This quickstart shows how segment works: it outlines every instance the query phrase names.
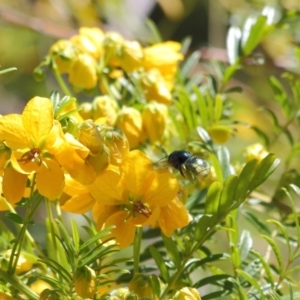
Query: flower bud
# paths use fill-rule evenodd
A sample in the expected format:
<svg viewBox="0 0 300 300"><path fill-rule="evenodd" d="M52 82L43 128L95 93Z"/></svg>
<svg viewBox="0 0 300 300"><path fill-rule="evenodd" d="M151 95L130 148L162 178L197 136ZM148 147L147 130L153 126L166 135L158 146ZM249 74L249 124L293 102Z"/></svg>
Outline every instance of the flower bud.
<svg viewBox="0 0 300 300"><path fill-rule="evenodd" d="M29 271L32 267L32 262L25 258L26 257L22 254L20 254L17 264L15 273L16 275ZM2 255L0 262L1 269L5 270L5 272L8 268L8 266L10 259L10 255L11 257L12 250L6 250Z"/></svg>
<svg viewBox="0 0 300 300"><path fill-rule="evenodd" d="M130 291L134 291L139 297L144 298L148 298L146 297L152 298L153 295L151 282L150 277L142 274L138 274L133 277L129 284L129 289Z"/></svg>
<svg viewBox="0 0 300 300"><path fill-rule="evenodd" d="M110 163L114 165L120 165L122 162L123 157L127 155L129 151L129 144L127 139L123 132L119 129L117 128L113 128L102 125L103 126L99 126L99 130L104 143L107 147L109 152Z"/></svg>
<svg viewBox="0 0 300 300"><path fill-rule="evenodd" d="M53 45L52 46L49 51L49 55L53 57L56 65L58 69L61 74L69 72L72 62L76 59L78 52L73 44L68 40L59 40Z"/></svg>
<svg viewBox="0 0 300 300"><path fill-rule="evenodd" d="M208 132L210 136L213 141L214 142L218 144L223 144L227 142L232 135L233 131L233 129L225 125L214 124L216 125L211 125L208 129L207 127L207 132Z"/></svg>
<svg viewBox="0 0 300 300"><path fill-rule="evenodd" d="M166 127L168 115L168 110L166 105L155 102L150 102L144 106L142 113L143 124L146 132L148 135L150 142L153 143L157 141L160 141L163 135L164 131Z"/></svg>
<svg viewBox="0 0 300 300"><path fill-rule="evenodd" d="M143 75L141 84L147 100L151 101L153 100L163 104L170 105L170 104L172 100L172 96L169 88L166 82L159 72L156 70L151 70Z"/></svg>
<svg viewBox="0 0 300 300"><path fill-rule="evenodd" d="M45 79L46 75L44 69L40 66L39 66L35 68L33 72L33 76L34 78L37 82L41 82Z"/></svg>
<svg viewBox="0 0 300 300"><path fill-rule="evenodd" d="M82 36L86 36L94 45L97 51L96 53L96 57L99 58L101 54L102 50L102 43L104 38L104 34L102 30L96 27L81 27L79 30L79 34Z"/></svg>
<svg viewBox="0 0 300 300"><path fill-rule="evenodd" d="M101 151L103 147L103 143L100 134L96 125L93 121L89 120L87 120L78 125L78 141L88 148L90 151L92 155L96 155Z"/></svg>
<svg viewBox="0 0 300 300"><path fill-rule="evenodd" d="M143 50L140 44L136 41L125 41L123 47L122 56L120 61L120 65L123 70L127 72L132 72L136 70L141 67L143 62L144 56Z"/></svg>
<svg viewBox="0 0 300 300"><path fill-rule="evenodd" d="M84 53L78 55L77 59L74 60L69 71L69 82L75 86L85 89L91 89L95 87L97 83L97 79L96 62L93 57L88 54Z"/></svg>
<svg viewBox="0 0 300 300"><path fill-rule="evenodd" d="M61 300L61 298L57 292L53 290L47 289L45 289L40 295L40 296L39 300Z"/></svg>
<svg viewBox="0 0 300 300"><path fill-rule="evenodd" d="M94 99L92 106L93 104L93 116L94 120L105 117L106 119L106 124L110 126L114 126L117 116L117 105L115 101L109 96L99 96Z"/></svg>
<svg viewBox="0 0 300 300"><path fill-rule="evenodd" d="M79 50L80 53L85 53L90 55L96 59L99 58L100 54L100 49L97 49L95 45L87 36L81 35L74 35L70 40Z"/></svg>
<svg viewBox="0 0 300 300"><path fill-rule="evenodd" d="M35 281L31 284L30 283L30 288L35 292L38 294L41 294L43 291L48 290L52 290L52 289L51 285L44 281L40 279L39 279Z"/></svg>
<svg viewBox="0 0 300 300"><path fill-rule="evenodd" d="M84 102L80 104L79 109L79 113L81 117L85 120L89 119L93 119L93 111L92 104L89 102Z"/></svg>
<svg viewBox="0 0 300 300"><path fill-rule="evenodd" d="M103 44L105 55L105 61L107 61L109 66L119 67L120 65L120 59L122 48L123 43L124 41L123 37L119 34L115 32L107 32L104 37Z"/></svg>
<svg viewBox="0 0 300 300"><path fill-rule="evenodd" d="M201 300L201 298L198 292L195 288L187 287L185 287L176 292L173 298L173 300Z"/></svg>
<svg viewBox="0 0 300 300"><path fill-rule="evenodd" d="M245 158L247 162L253 159L257 159L259 162L263 159L269 154L261 144L257 143L252 145L251 145L246 148L245 154Z"/></svg>
<svg viewBox="0 0 300 300"><path fill-rule="evenodd" d="M131 149L135 148L136 147L142 142L145 140L145 133L143 129L142 119L141 114L137 109L130 107L123 106L121 112L120 110L117 122L117 127L123 131L128 140Z"/></svg>
<svg viewBox="0 0 300 300"><path fill-rule="evenodd" d="M89 298L93 298L94 295L97 289L97 281L96 274L94 270L87 266L85 266L76 271L75 278L75 290L77 294L81 297L85 299Z"/></svg>
<svg viewBox="0 0 300 300"><path fill-rule="evenodd" d="M107 147L103 147L101 151L95 156L91 155L88 156L87 161L93 168L96 173L97 174L98 174L102 171L108 166L109 162L109 156L108 152L110 152L105 148Z"/></svg>

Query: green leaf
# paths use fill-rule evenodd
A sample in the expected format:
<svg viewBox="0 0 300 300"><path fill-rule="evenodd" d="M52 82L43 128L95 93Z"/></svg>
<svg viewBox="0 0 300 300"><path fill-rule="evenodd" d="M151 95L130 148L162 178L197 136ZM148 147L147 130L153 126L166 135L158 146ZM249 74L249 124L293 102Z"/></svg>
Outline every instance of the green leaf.
<svg viewBox="0 0 300 300"><path fill-rule="evenodd" d="M229 63L232 65L233 65L238 62L240 54L240 45L242 34L240 28L239 28L235 26L231 26L229 29L226 40L226 45Z"/></svg>
<svg viewBox="0 0 300 300"><path fill-rule="evenodd" d="M289 117L291 114L291 110L292 112L291 106L289 102L288 96L284 89L282 85L276 77L272 76L269 79L269 81L275 97L275 99L277 102L282 108L286 116Z"/></svg>
<svg viewBox="0 0 300 300"><path fill-rule="evenodd" d="M147 20L146 18L146 24L152 34L152 38L151 41L153 44L156 43L162 42L163 40L159 31L156 25L152 20L148 18Z"/></svg>
<svg viewBox="0 0 300 300"><path fill-rule="evenodd" d="M245 217L260 233L262 232L266 234L266 235L270 235L271 233L270 229L263 223L259 221L257 217L255 215L248 211L244 211L242 212Z"/></svg>
<svg viewBox="0 0 300 300"><path fill-rule="evenodd" d="M80 238L77 224L75 220L71 219L72 230L72 234L74 247L75 252L77 253L79 252L80 242Z"/></svg>
<svg viewBox="0 0 300 300"><path fill-rule="evenodd" d="M150 275L150 278L152 290L154 295L156 295L157 298L159 298L161 291L161 285L159 280L157 276L155 275Z"/></svg>
<svg viewBox="0 0 300 300"><path fill-rule="evenodd" d="M201 92L198 87L194 86L193 88L193 92L196 94L197 108L199 112L201 119L201 123L203 127L206 127L208 124L208 110L205 98Z"/></svg>
<svg viewBox="0 0 300 300"><path fill-rule="evenodd" d="M217 155L220 165L222 169L223 175L223 180L226 180L229 175L232 174L232 169L230 163L230 154L227 148L223 146L220 146L217 151Z"/></svg>
<svg viewBox="0 0 300 300"><path fill-rule="evenodd" d="M23 224L24 222L22 217L15 213L9 212L8 211L5 215L6 218L15 223L19 224Z"/></svg>
<svg viewBox="0 0 300 300"><path fill-rule="evenodd" d="M222 291L213 292L209 294L207 294L203 296L201 294L201 300L219 299L223 299L222 297L226 296L227 295L231 294L231 291L228 291L224 290L226 291L220 290Z"/></svg>
<svg viewBox="0 0 300 300"><path fill-rule="evenodd" d="M162 235L162 238L167 251L170 258L173 262L177 269L181 266L181 256L178 250L177 244L172 240L172 238L167 237L164 235Z"/></svg>
<svg viewBox="0 0 300 300"><path fill-rule="evenodd" d="M274 129L274 132L278 132L281 128L281 126L280 125L277 117L273 110L263 107L259 109L261 110L267 114L271 119Z"/></svg>
<svg viewBox="0 0 300 300"><path fill-rule="evenodd" d="M223 112L223 100L221 94L217 94L215 98L215 102L214 117L214 121L216 121L216 122L220 120L222 116Z"/></svg>
<svg viewBox="0 0 300 300"><path fill-rule="evenodd" d="M159 270L161 275L165 282L169 282L170 278L170 276L164 260L163 258L156 248L150 245L149 250Z"/></svg>
<svg viewBox="0 0 300 300"><path fill-rule="evenodd" d="M239 249L241 260L244 262L248 255L253 243L250 232L247 230L243 230L240 239Z"/></svg>
<svg viewBox="0 0 300 300"><path fill-rule="evenodd" d="M211 216L203 215L199 220L196 225L195 235L194 236L196 241L200 241L207 233L207 232L211 226L213 222L214 218L215 217Z"/></svg>
<svg viewBox="0 0 300 300"><path fill-rule="evenodd" d="M274 286L274 280L271 269L270 270L269 261L268 263L260 253L253 249L251 249L251 254L258 258L262 265L266 274L268 281L271 285L273 288Z"/></svg>
<svg viewBox="0 0 300 300"><path fill-rule="evenodd" d="M282 233L283 236L285 240L285 242L288 248L288 260L290 260L291 254L290 241L288 233L286 229L279 221L271 219L272 220L267 220L267 222L275 225L279 228Z"/></svg>
<svg viewBox="0 0 300 300"><path fill-rule="evenodd" d="M239 200L237 201L239 201L243 200L250 190L250 183L255 175L255 170L258 164L258 160L251 160L244 166L238 178L238 181L237 186L235 192L234 198Z"/></svg>
<svg viewBox="0 0 300 300"><path fill-rule="evenodd" d="M276 257L278 264L278 266L279 270L278 270L280 275L282 275L284 266L283 267L283 262L279 247L277 245L274 241L270 236L262 235L260 236L265 239L268 242L272 249Z"/></svg>
<svg viewBox="0 0 300 300"><path fill-rule="evenodd" d="M214 216L212 217L217 217L219 206L219 201L221 194L222 186L219 181L214 181L210 186L208 190L205 205L205 214L210 215Z"/></svg>
<svg viewBox="0 0 300 300"><path fill-rule="evenodd" d="M226 280L231 277L230 275L226 274L218 274L216 275L208 276L194 283L193 287L198 288L199 288L205 285L210 284L215 285L219 285L219 281L221 281Z"/></svg>
<svg viewBox="0 0 300 300"><path fill-rule="evenodd" d="M261 40L264 35L266 27L266 23L267 19L265 16L260 16L257 18L249 17L246 21L244 27L243 26L242 39L242 50L244 55L247 56L255 49Z"/></svg>
<svg viewBox="0 0 300 300"><path fill-rule="evenodd" d="M233 65L229 65L226 69L223 75L222 82L222 86L224 87L233 76L237 70L241 69L241 65L240 65L237 63ZM226 91L225 91L226 93L228 92Z"/></svg>
<svg viewBox="0 0 300 300"><path fill-rule="evenodd" d="M250 189L253 190L265 181L274 171L280 162L280 159L276 158L275 154L270 153L260 162L256 169L254 178L251 181L250 185Z"/></svg>
<svg viewBox="0 0 300 300"><path fill-rule="evenodd" d="M225 213L227 213L235 200L234 195L238 180L238 177L234 175L230 175L226 180L223 187L220 198L219 202L218 215L219 216Z"/></svg>
<svg viewBox="0 0 300 300"><path fill-rule="evenodd" d="M186 78L190 72L190 71L196 67L199 62L199 60L201 55L200 51L196 50L198 51L194 51L185 61L180 71L183 78Z"/></svg>
<svg viewBox="0 0 300 300"><path fill-rule="evenodd" d="M268 136L259 128L255 126L251 126L251 128L263 141L265 146L268 146L270 143Z"/></svg>

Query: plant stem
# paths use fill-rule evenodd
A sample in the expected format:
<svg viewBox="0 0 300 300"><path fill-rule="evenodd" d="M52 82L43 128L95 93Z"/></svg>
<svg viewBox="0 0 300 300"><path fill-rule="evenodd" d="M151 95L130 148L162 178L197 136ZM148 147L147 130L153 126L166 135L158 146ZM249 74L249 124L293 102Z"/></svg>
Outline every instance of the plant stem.
<svg viewBox="0 0 300 300"><path fill-rule="evenodd" d="M61 76L55 63L54 62L52 70L55 77L60 87L65 95L72 96L72 94L66 85L64 81Z"/></svg>
<svg viewBox="0 0 300 300"><path fill-rule="evenodd" d="M134 275L138 273L139 273L140 253L142 237L142 233L143 229L142 227L137 227L133 246L134 267Z"/></svg>

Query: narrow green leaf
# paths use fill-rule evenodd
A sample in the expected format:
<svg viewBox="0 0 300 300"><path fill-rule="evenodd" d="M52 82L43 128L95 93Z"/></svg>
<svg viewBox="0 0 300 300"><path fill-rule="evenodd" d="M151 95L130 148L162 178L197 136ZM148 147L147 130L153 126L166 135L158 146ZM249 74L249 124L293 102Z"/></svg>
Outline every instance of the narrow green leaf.
<svg viewBox="0 0 300 300"><path fill-rule="evenodd" d="M226 280L231 277L230 275L226 274L216 274L218 275L214 275L206 277L194 283L193 287L198 288L199 288L205 285L210 284L215 285L219 285L219 283L217 282L221 281Z"/></svg>
<svg viewBox="0 0 300 300"><path fill-rule="evenodd" d="M217 94L215 98L215 102L214 117L214 121L216 121L216 122L220 120L222 116L223 112L223 100L221 94Z"/></svg>
<svg viewBox="0 0 300 300"><path fill-rule="evenodd" d="M229 175L232 174L232 168L230 164L230 154L228 149L224 146L220 146L217 151L217 155L220 165L222 169L223 175L223 180L226 180Z"/></svg>
<svg viewBox="0 0 300 300"><path fill-rule="evenodd" d="M255 170L258 164L258 160L251 160L244 166L240 174L238 179L238 183L236 188L234 197L239 201L244 200L245 197L250 190L250 183L255 175Z"/></svg>
<svg viewBox="0 0 300 300"><path fill-rule="evenodd" d="M194 51L185 61L180 71L183 78L186 78L191 71L191 70L195 68L199 62L199 60L201 55L200 51L196 50L198 51Z"/></svg>
<svg viewBox="0 0 300 300"><path fill-rule="evenodd" d="M219 161L217 157L218 156L216 156L212 153L210 156L210 161L214 169L216 176L216 177L219 182L223 182L224 181L223 176L223 171Z"/></svg>
<svg viewBox="0 0 300 300"><path fill-rule="evenodd" d="M285 128L283 132L287 138L291 146L293 146L294 142L294 139L289 129L287 128Z"/></svg>
<svg viewBox="0 0 300 300"><path fill-rule="evenodd" d="M300 227L299 220L297 212L294 201L293 200L290 194L287 189L283 188L282 189L285 193L286 194L293 212L295 222L297 231L298 243L299 245L300 243ZM293 184L290 184L290 186L299 197L300 195L300 188L297 186Z"/></svg>
<svg viewBox="0 0 300 300"><path fill-rule="evenodd" d="M263 223L260 221L258 219L254 214L248 211L244 211L242 212L246 219L261 233L263 233L267 235L270 235L271 233L270 229Z"/></svg>
<svg viewBox="0 0 300 300"><path fill-rule="evenodd" d="M213 292L209 294L207 294L203 296L201 294L201 300L220 299L223 299L224 296L231 294L231 291L228 291L224 290L226 291L220 290L222 291Z"/></svg>
<svg viewBox="0 0 300 300"><path fill-rule="evenodd" d="M242 42L242 50L244 55L248 56L257 46L263 37L265 32L267 18L264 16L259 16L255 21L251 19L252 17L248 18L245 23L242 34L243 35Z"/></svg>
<svg viewBox="0 0 300 300"><path fill-rule="evenodd" d="M280 106L282 107L285 114L288 118L291 114L291 110L292 111L288 96L284 89L282 85L276 77L272 76L269 79L269 81L275 97L275 99Z"/></svg>
<svg viewBox="0 0 300 300"><path fill-rule="evenodd" d="M251 126L251 128L263 141L265 146L268 146L270 143L269 139L265 132L264 132L259 128L255 126Z"/></svg>
<svg viewBox="0 0 300 300"><path fill-rule="evenodd" d="M5 215L6 218L13 222L17 224L23 224L24 222L22 217L15 213L9 212L8 211Z"/></svg>
<svg viewBox="0 0 300 300"><path fill-rule="evenodd" d="M196 98L198 109L201 119L201 123L203 127L206 127L208 124L208 111L206 101L203 95L199 89L198 87L194 86L193 89L194 93L195 93L197 98Z"/></svg>
<svg viewBox="0 0 300 300"><path fill-rule="evenodd" d="M163 258L156 248L150 245L149 250L153 258L154 259L159 270L161 275L165 282L169 282L170 278L170 276L167 267Z"/></svg>
<svg viewBox="0 0 300 300"><path fill-rule="evenodd" d="M17 68L15 67L10 67L12 68L8 68L0 71L0 75L3 74L13 71L17 70Z"/></svg>
<svg viewBox="0 0 300 300"><path fill-rule="evenodd" d="M250 185L250 189L253 190L265 181L274 171L280 162L280 158L279 160L274 154L270 153L261 161L257 167L255 172L255 176L251 181Z"/></svg>
<svg viewBox="0 0 300 300"><path fill-rule="evenodd" d="M235 190L237 185L238 179L238 177L234 175L230 175L226 180L224 183L219 202L218 215L219 216L228 212L233 202L237 199L234 199Z"/></svg>
<svg viewBox="0 0 300 300"><path fill-rule="evenodd" d="M62 243L64 242L67 251L68 257L73 258L76 256L75 248L74 247L73 240L69 233L66 229L64 224L63 224L58 220L57 219L57 223L60 229L60 231L63 237L63 241L60 242Z"/></svg>
<svg viewBox="0 0 300 300"><path fill-rule="evenodd" d="M199 220L197 224L196 225L195 235L194 236L196 241L200 241L206 234L209 228L211 228L214 217L212 216L203 215Z"/></svg>
<svg viewBox="0 0 300 300"><path fill-rule="evenodd" d="M232 65L233 65L238 61L240 54L240 46L242 34L240 28L239 28L235 26L231 26L228 31L228 32L226 40L226 45L229 63Z"/></svg>
<svg viewBox="0 0 300 300"><path fill-rule="evenodd" d="M167 251L170 258L173 262L177 269L178 268L179 268L181 264L181 258L180 254L178 250L177 244L172 240L172 238L167 237L164 235L162 235L162 238Z"/></svg>
<svg viewBox="0 0 300 300"><path fill-rule="evenodd" d="M271 269L270 268L269 264L260 253L253 249L251 249L251 253L256 257L258 258L261 263L263 267L269 283L270 283L273 288L274 286L274 280Z"/></svg>
<svg viewBox="0 0 300 300"><path fill-rule="evenodd" d="M266 239L269 244L271 247L276 257L278 264L278 270L280 275L282 275L283 270L284 266L283 267L283 262L279 247L277 245L274 241L270 236L262 235L260 236L265 239Z"/></svg>
<svg viewBox="0 0 300 300"><path fill-rule="evenodd" d="M80 238L77 224L75 220L73 219L71 219L72 230L72 234L73 240L72 238L74 245L74 249L77 254L79 252L80 242Z"/></svg>
<svg viewBox="0 0 300 300"><path fill-rule="evenodd" d="M163 41L163 40L158 29L156 25L152 20L148 18L147 20L146 18L146 24L152 34L152 40L151 38L152 43L158 43L162 41Z"/></svg>
<svg viewBox="0 0 300 300"><path fill-rule="evenodd" d="M176 131L178 134L180 138L180 140L185 140L185 135L182 124L180 124L177 118L178 113L177 111L175 112L171 109L169 109L169 115L176 129Z"/></svg>
<svg viewBox="0 0 300 300"><path fill-rule="evenodd" d="M152 290L154 294L158 299L161 293L161 285L159 280L157 276L155 275L150 275L150 278Z"/></svg>
<svg viewBox="0 0 300 300"><path fill-rule="evenodd" d="M272 110L268 108L263 107L259 109L261 110L267 114L270 118L272 122L274 129L275 132L281 129L281 126L280 125L277 117L273 110Z"/></svg>
<svg viewBox="0 0 300 300"><path fill-rule="evenodd" d="M257 280L253 277L244 271L240 269L236 269L235 271L241 276L247 280L251 285L252 286L259 292L260 298L258 299L265 299L265 297L262 290L261 289L259 284Z"/></svg>
<svg viewBox="0 0 300 300"><path fill-rule="evenodd" d="M208 90L205 95L206 99L207 107L208 119L209 121L213 121L214 117L214 102L212 96Z"/></svg>
<svg viewBox="0 0 300 300"><path fill-rule="evenodd" d="M288 260L290 259L291 255L290 241L288 233L286 229L279 221L271 219L272 220L267 220L267 222L275 225L279 228L282 233L283 236L285 240L285 242L288 248Z"/></svg>
<svg viewBox="0 0 300 300"><path fill-rule="evenodd" d="M250 232L247 230L243 230L241 236L239 246L239 250L242 262L243 260L244 262L247 257L252 246L253 242Z"/></svg>
<svg viewBox="0 0 300 300"><path fill-rule="evenodd" d="M210 215L214 216L212 217L217 217L219 206L219 201L221 193L222 187L222 186L218 181L214 181L210 186L208 190L205 205L205 214Z"/></svg>
<svg viewBox="0 0 300 300"><path fill-rule="evenodd" d="M226 69L223 75L222 82L222 86L225 87L228 82L233 76L237 70L241 69L241 65L240 65L237 63L233 65L229 65Z"/></svg>

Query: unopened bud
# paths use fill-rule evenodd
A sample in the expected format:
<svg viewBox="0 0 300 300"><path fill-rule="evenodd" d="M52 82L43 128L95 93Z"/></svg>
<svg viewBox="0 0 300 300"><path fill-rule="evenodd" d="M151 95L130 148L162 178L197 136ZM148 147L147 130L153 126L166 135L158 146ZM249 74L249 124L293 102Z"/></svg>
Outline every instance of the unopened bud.
<svg viewBox="0 0 300 300"><path fill-rule="evenodd" d="M173 298L173 300L201 300L201 298L198 292L195 288L187 287L185 287L176 292Z"/></svg>
<svg viewBox="0 0 300 300"><path fill-rule="evenodd" d="M94 270L87 266L85 266L76 271L75 278L75 290L77 294L81 297L85 299L89 298L93 298L94 295L97 289L97 281L96 274Z"/></svg>
<svg viewBox="0 0 300 300"><path fill-rule="evenodd" d="M130 291L134 291L139 297L143 298L147 297L151 298L153 295L152 287L150 277L142 274L138 274L134 276L134 278L130 281L129 285L129 289Z"/></svg>

